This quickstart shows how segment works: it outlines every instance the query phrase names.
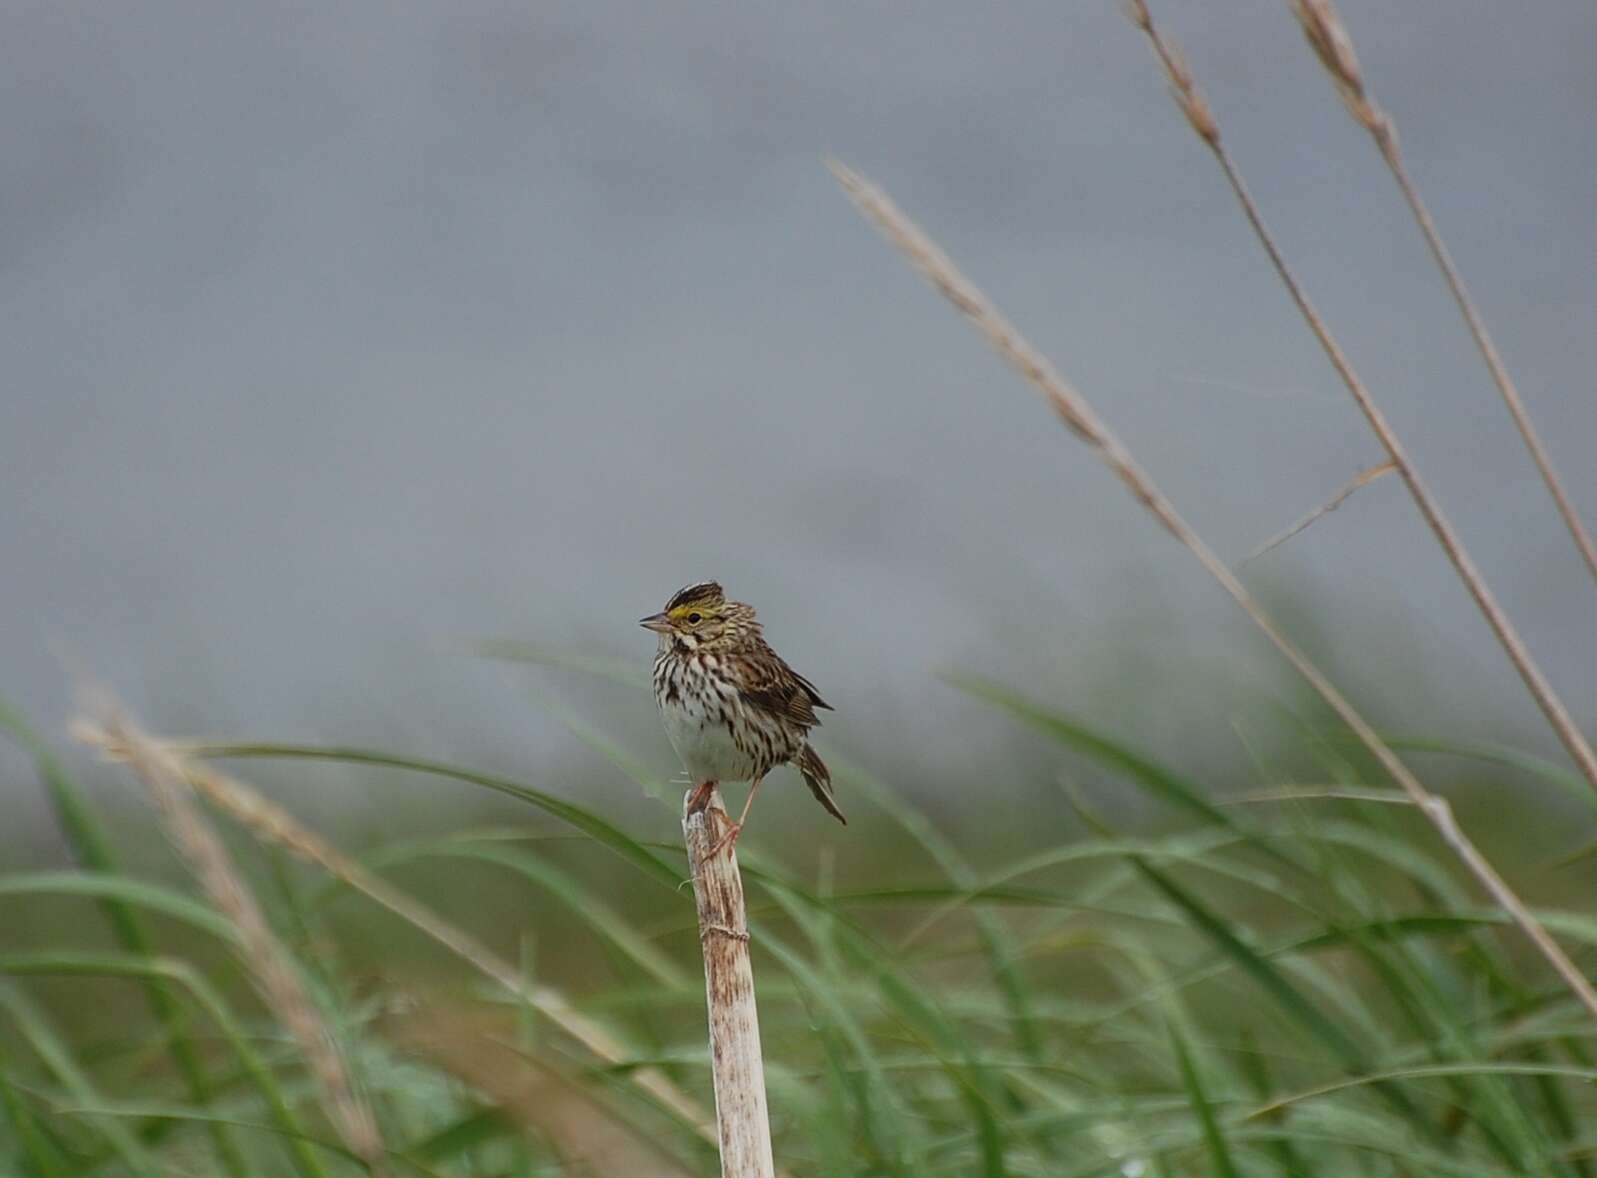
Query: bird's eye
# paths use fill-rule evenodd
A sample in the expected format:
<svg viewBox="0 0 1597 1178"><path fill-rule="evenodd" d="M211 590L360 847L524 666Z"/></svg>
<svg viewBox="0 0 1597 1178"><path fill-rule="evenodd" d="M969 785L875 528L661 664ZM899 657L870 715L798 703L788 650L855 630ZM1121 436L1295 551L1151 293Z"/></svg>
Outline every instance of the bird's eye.
<svg viewBox="0 0 1597 1178"><path fill-rule="evenodd" d="M691 624L698 624L702 619L702 615L697 612L689 613L686 620Z"/></svg>

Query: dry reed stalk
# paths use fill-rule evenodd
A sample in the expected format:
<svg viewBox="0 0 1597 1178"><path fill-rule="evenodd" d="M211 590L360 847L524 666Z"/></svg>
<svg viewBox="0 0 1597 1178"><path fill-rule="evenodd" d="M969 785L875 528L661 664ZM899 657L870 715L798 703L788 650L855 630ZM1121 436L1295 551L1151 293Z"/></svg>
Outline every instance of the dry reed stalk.
<svg viewBox="0 0 1597 1178"><path fill-rule="evenodd" d="M1597 578L1597 548L1566 492L1517 389L1498 352L1427 207L1407 171L1394 124L1388 114L1369 96L1348 32L1331 0L1293 0L1292 8L1312 48L1330 76L1351 116L1371 134L1423 235L1473 339L1576 546L1593 576Z"/></svg>
<svg viewBox="0 0 1597 1178"><path fill-rule="evenodd" d="M713 1080L720 1145L722 1178L773 1178L774 1168L744 895L734 847L714 850L720 833L730 822L718 790L713 790L707 806L697 810L684 809L683 830L693 882L705 974Z"/></svg>
<svg viewBox="0 0 1597 1178"><path fill-rule="evenodd" d="M1394 470L1394 464L1389 461L1362 470L1338 491L1330 500L1309 512L1295 522L1262 543L1242 558L1239 564L1246 564L1259 557L1302 532L1323 516L1337 509L1358 490Z"/></svg>
<svg viewBox="0 0 1597 1178"><path fill-rule="evenodd" d="M197 759L196 752L204 745L186 745L145 737L145 745L158 752L186 783L260 839L318 867L427 935L506 991L525 1002L605 1063L625 1068L629 1058L625 1047L602 1027L575 1009L560 991L545 985L530 985L514 966L416 900L360 865L280 807L240 781ZM656 1068L629 1069L626 1074L647 1095L691 1125L705 1141L716 1142L715 1124L701 1106ZM110 751L110 734L82 725L76 733L81 740Z"/></svg>
<svg viewBox="0 0 1597 1178"><path fill-rule="evenodd" d="M1287 637L1221 559L1179 515L1173 505L1079 393L1035 350L953 263L879 188L835 161L830 167L850 199L931 284L971 321L1001 357L1030 381L1071 431L1084 440L1161 526L1182 543L1358 738L1433 825L1444 842L1520 928L1593 1017L1597 1019L1597 992L1536 918L1459 827L1446 800L1430 792L1323 673Z"/></svg>
<svg viewBox="0 0 1597 1178"><path fill-rule="evenodd" d="M1231 156L1222 143L1219 127L1178 52L1154 25L1145 0L1127 0L1127 14L1149 40L1165 72L1175 101L1219 164L1248 221L1297 308L1393 462L1427 523L1532 695L1582 774L1597 790L1597 756L1558 695L1542 673L1414 465L1390 423L1375 402L1286 261ZM1325 52L1351 61L1351 49L1343 39L1328 41Z"/></svg>
<svg viewBox="0 0 1597 1178"><path fill-rule="evenodd" d="M73 724L75 737L100 749L107 759L129 764L145 783L173 845L214 906L234 924L242 943L241 959L268 1009L292 1035L327 1101L327 1115L347 1147L375 1174L386 1151L372 1112L351 1079L337 1043L308 994L292 960L271 929L224 846L195 803L184 763L122 713L108 707L102 722L81 718Z"/></svg>

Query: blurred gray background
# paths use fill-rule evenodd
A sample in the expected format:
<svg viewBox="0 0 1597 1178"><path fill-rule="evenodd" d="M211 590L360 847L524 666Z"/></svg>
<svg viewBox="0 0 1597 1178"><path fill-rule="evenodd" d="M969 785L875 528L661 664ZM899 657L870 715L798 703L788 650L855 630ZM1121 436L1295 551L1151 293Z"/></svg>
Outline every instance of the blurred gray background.
<svg viewBox="0 0 1597 1178"><path fill-rule="evenodd" d="M832 154L883 183L1084 390L1216 547L1237 558L1381 456L1264 263L1215 167L1186 129L1144 44L1111 2L883 5L628 5L611 3L91 4L9 1L0 56L0 691L55 736L83 676L110 683L159 730L377 744L504 766L556 791L583 776L637 792L525 692L522 674L463 655L463 643L495 634L648 662L654 641L633 623L683 583L712 576L759 607L774 643L838 705L830 747L916 782L975 780L1014 733L934 677L942 666L982 669L1162 752L1237 745L1236 717L1287 683L1217 588L854 214L822 166ZM1551 675L1584 720L1593 718L1597 600L1385 172L1310 57L1283 2L1160 5L1285 245ZM1596 522L1597 313L1597 10L1584 0L1349 2L1343 5L1374 91L1396 118L1414 170L1579 503ZM1396 723L1554 746L1395 480L1385 479L1247 572L1362 700ZM557 673L540 688L622 730L644 764L673 770L645 695L603 696ZM5 747L6 784L27 784L21 759Z"/></svg>

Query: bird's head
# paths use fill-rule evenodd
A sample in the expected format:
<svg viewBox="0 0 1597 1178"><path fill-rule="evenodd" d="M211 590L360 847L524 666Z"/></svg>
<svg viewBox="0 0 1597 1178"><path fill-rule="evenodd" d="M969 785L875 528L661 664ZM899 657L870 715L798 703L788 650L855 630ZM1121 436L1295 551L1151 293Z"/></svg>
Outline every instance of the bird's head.
<svg viewBox="0 0 1597 1178"><path fill-rule="evenodd" d="M717 582L703 582L686 587L672 596L662 611L639 620L641 625L661 635L662 644L679 644L691 651L732 645L757 628L752 607L728 600Z"/></svg>

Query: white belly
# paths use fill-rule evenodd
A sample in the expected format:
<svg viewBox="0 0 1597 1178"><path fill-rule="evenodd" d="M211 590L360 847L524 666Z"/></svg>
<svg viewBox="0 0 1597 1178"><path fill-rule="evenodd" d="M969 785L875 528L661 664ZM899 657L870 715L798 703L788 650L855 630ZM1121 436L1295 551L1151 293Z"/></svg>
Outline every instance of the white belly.
<svg viewBox="0 0 1597 1178"><path fill-rule="evenodd" d="M722 782L750 781L756 769L755 759L739 750L725 724L685 700L661 704L663 726L670 742L695 783L711 780Z"/></svg>

